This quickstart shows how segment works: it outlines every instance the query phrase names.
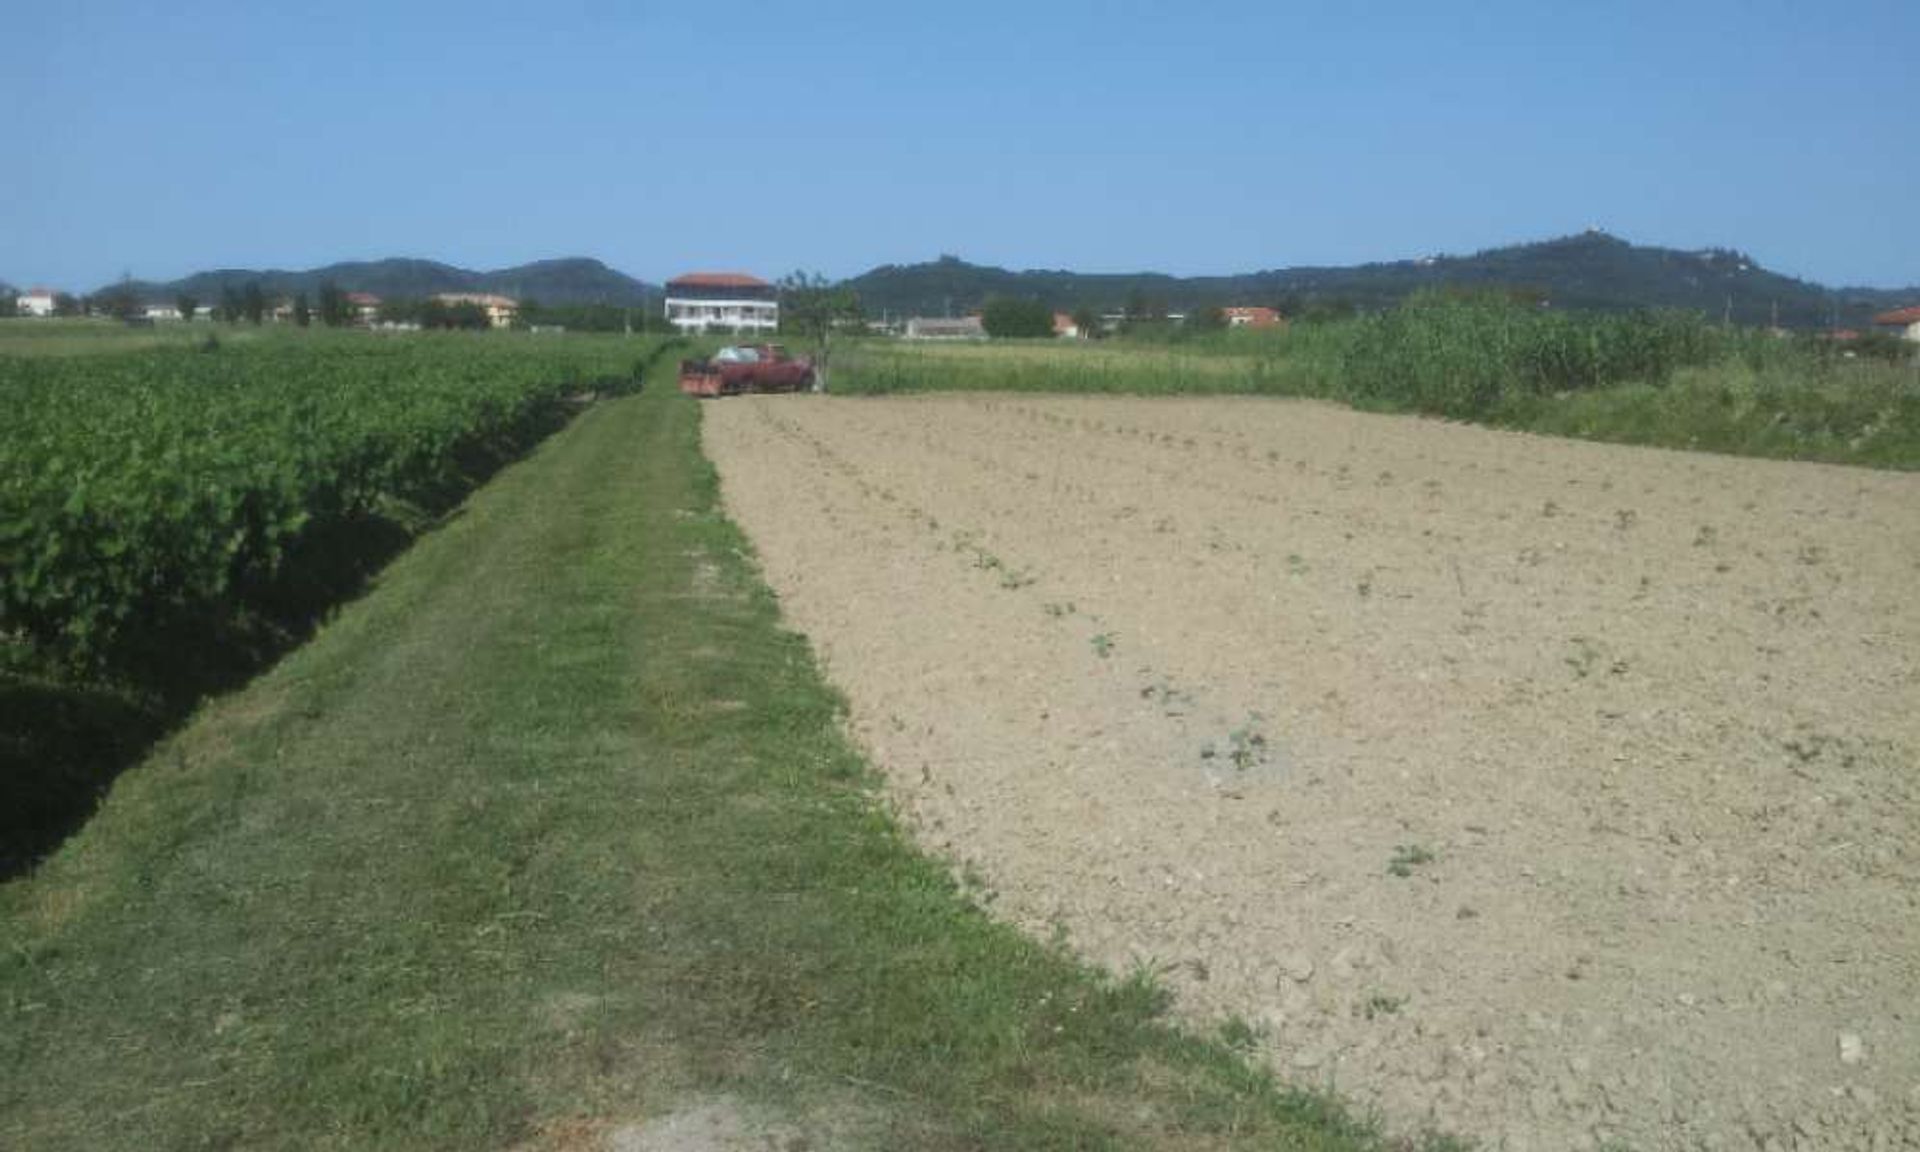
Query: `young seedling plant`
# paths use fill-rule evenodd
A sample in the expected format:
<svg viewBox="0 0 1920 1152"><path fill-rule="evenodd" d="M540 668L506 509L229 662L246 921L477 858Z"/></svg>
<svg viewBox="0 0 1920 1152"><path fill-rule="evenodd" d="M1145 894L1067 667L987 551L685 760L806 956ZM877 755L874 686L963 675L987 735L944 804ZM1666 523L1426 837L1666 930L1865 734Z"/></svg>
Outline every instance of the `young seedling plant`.
<svg viewBox="0 0 1920 1152"><path fill-rule="evenodd" d="M1387 867L1388 873L1396 877L1407 878L1411 876L1415 868L1432 862L1436 859L1433 852L1421 845L1397 845Z"/></svg>

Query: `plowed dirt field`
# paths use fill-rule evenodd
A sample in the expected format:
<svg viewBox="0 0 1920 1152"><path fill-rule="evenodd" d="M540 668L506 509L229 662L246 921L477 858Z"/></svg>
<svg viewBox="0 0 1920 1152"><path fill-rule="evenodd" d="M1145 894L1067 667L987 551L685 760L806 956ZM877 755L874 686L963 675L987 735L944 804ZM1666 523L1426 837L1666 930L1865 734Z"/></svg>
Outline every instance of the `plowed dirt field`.
<svg viewBox="0 0 1920 1152"><path fill-rule="evenodd" d="M983 882L997 912L1111 967L1163 965L1183 1011L1205 1021L1236 1013L1256 1026L1261 1050L1286 1079L1333 1086L1407 1131L1429 1124L1507 1148L1920 1147L1920 476L1576 443L1291 401L971 397L745 398L705 408L705 444L792 626L808 635L851 705L851 723L918 837Z"/></svg>

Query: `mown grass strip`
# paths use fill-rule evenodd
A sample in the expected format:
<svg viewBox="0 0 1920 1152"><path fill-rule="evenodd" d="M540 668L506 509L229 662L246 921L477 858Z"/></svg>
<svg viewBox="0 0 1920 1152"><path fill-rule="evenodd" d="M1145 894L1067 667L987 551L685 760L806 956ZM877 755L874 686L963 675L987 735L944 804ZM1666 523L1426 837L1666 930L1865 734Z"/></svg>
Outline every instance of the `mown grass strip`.
<svg viewBox="0 0 1920 1152"><path fill-rule="evenodd" d="M1226 1048L1168 1026L1152 979L1106 980L991 920L962 897L942 867L905 843L838 728L839 705L800 638L783 632L738 531L718 513L715 476L698 451L698 407L678 396L654 393L597 406L479 494L308 644L246 690L216 703L118 784L97 817L34 875L0 889L0 1147L369 1148L576 1146L718 1092L748 1100L844 1146L949 1148L1260 1147L1354 1150L1381 1142L1324 1098L1284 1092Z"/></svg>

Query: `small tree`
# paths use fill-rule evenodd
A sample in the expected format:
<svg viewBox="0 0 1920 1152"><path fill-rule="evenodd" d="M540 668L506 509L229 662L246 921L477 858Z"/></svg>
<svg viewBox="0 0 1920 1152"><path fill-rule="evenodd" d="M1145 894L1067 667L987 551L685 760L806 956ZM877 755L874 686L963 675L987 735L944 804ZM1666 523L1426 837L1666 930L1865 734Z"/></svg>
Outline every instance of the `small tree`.
<svg viewBox="0 0 1920 1152"><path fill-rule="evenodd" d="M1042 301L1010 297L991 297L984 303L981 320L983 328L988 336L995 338L1031 338L1048 337L1053 334L1053 313L1051 308Z"/></svg>
<svg viewBox="0 0 1920 1152"><path fill-rule="evenodd" d="M856 293L847 287L831 284L824 276L797 271L780 281L780 329L805 341L813 358L816 390L827 391L829 387L832 338L836 329L852 328L857 331L865 322Z"/></svg>
<svg viewBox="0 0 1920 1152"><path fill-rule="evenodd" d="M1083 305L1073 310L1072 319L1081 339L1094 339L1101 335L1100 318L1097 312L1089 306Z"/></svg>
<svg viewBox="0 0 1920 1152"><path fill-rule="evenodd" d="M490 327L490 320L485 309L476 303L468 301L450 303L446 301L430 298L420 305L419 320L423 327L430 329L463 330L483 330Z"/></svg>
<svg viewBox="0 0 1920 1152"><path fill-rule="evenodd" d="M310 326L312 318L312 314L305 291L296 294L292 310L292 318L296 325L303 328Z"/></svg>
<svg viewBox="0 0 1920 1152"><path fill-rule="evenodd" d="M18 299L11 288L0 291L0 318L12 318L18 315Z"/></svg>
<svg viewBox="0 0 1920 1152"><path fill-rule="evenodd" d="M352 321L353 311L347 293L335 283L328 281L321 283L318 293L318 309L321 323L328 327L344 327Z"/></svg>
<svg viewBox="0 0 1920 1152"><path fill-rule="evenodd" d="M54 295L53 302L53 314L57 317L72 317L85 314L85 307L83 301L69 293L61 292Z"/></svg>
<svg viewBox="0 0 1920 1152"><path fill-rule="evenodd" d="M398 325L420 323L422 306L419 302L400 298L390 298L382 301L378 309L378 318L381 323Z"/></svg>
<svg viewBox="0 0 1920 1152"><path fill-rule="evenodd" d="M223 285L221 292L221 300L218 310L219 318L226 323L234 324L240 321L244 312L244 301L241 293L237 287L230 285Z"/></svg>
<svg viewBox="0 0 1920 1152"><path fill-rule="evenodd" d="M267 301L262 287L258 281L250 281L242 289L240 295L240 310L251 324L258 325L262 323L267 310Z"/></svg>
<svg viewBox="0 0 1920 1152"><path fill-rule="evenodd" d="M1189 313L1185 321L1186 328L1196 333L1205 333L1222 331L1228 327L1228 321L1224 309L1217 305L1205 305L1196 308Z"/></svg>
<svg viewBox="0 0 1920 1152"><path fill-rule="evenodd" d="M183 293L176 296L175 307L180 316L183 320L190 321L194 319L199 307L199 300L190 294Z"/></svg>
<svg viewBox="0 0 1920 1152"><path fill-rule="evenodd" d="M93 302L100 311L113 318L125 321L133 319L142 313L140 300L134 288L130 274L124 275L116 285L98 295Z"/></svg>

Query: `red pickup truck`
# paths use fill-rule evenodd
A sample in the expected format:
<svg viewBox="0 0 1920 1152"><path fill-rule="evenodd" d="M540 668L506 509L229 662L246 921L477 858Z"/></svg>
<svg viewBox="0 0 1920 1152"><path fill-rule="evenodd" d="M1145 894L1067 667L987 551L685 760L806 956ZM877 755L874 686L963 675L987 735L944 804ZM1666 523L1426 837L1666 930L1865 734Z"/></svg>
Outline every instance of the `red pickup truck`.
<svg viewBox="0 0 1920 1152"><path fill-rule="evenodd" d="M700 397L710 397L767 392L791 392L812 390L816 382L812 359L792 356L779 344L727 346L708 359L684 360L680 363L679 386L682 393Z"/></svg>

